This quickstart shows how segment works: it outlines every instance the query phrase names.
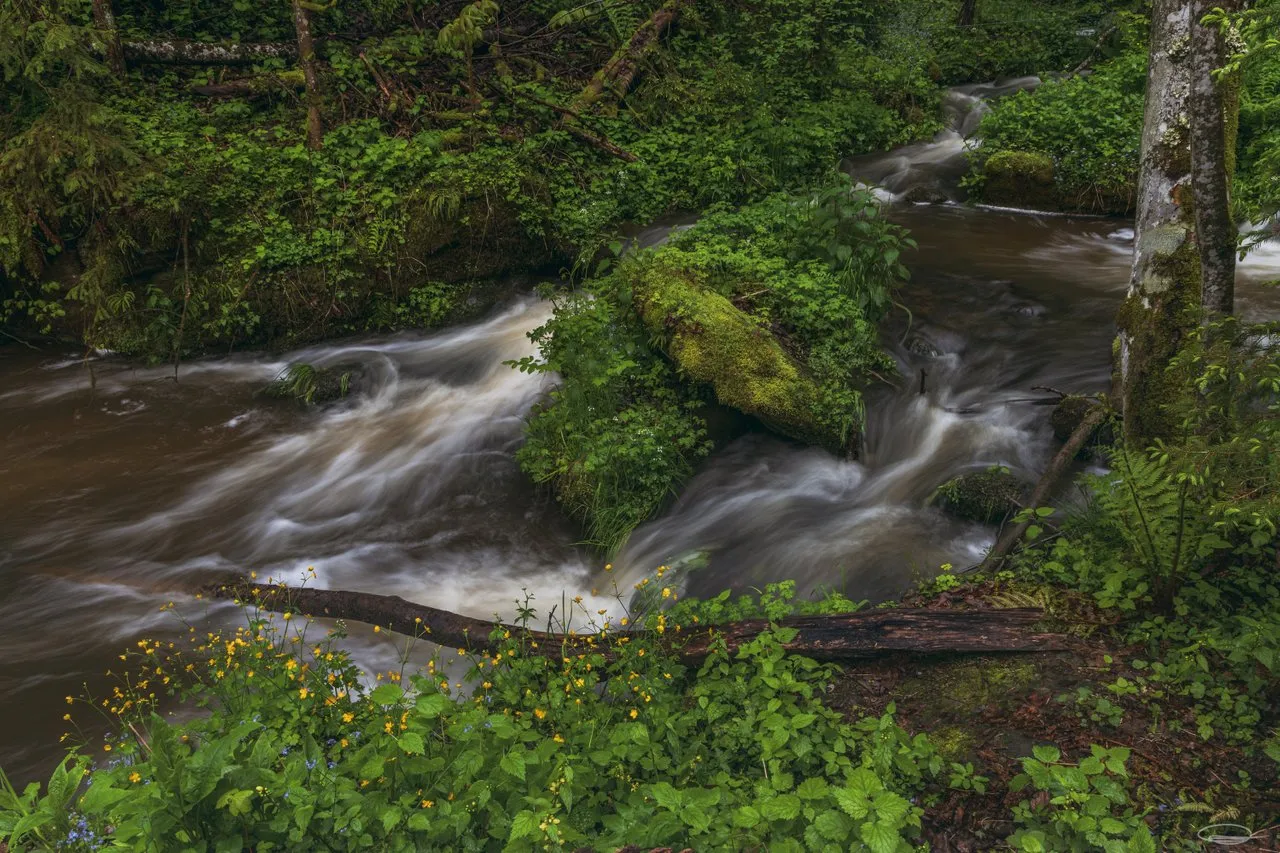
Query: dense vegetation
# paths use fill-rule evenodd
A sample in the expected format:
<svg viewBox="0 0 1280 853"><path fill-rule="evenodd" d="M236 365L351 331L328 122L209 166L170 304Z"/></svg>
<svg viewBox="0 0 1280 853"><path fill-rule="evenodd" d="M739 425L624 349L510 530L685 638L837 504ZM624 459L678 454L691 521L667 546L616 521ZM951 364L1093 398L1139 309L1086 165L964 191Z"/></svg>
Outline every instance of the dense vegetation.
<svg viewBox="0 0 1280 853"><path fill-rule="evenodd" d="M15 0L0 8L0 323L15 337L60 336L158 361L242 345L277 345L357 331L441 325L483 309L517 272L541 274L555 315L532 335L541 353L512 366L562 380L531 416L519 461L608 552L660 508L723 436L716 414L728 408L779 433L846 455L857 447L866 384L893 368L877 342L912 240L833 168L841 155L887 147L933 131L939 84L1095 67L1001 102L985 121L974 186L1039 192L1045 206L1120 211L1130 205L1141 127L1144 20L1132 4L984 0L976 24L954 26L958 3L712 0L652 7L536 0L518 5L357 2L308 6L323 71L319 93L302 94L291 60L265 59L240 72L137 63L114 75L89 3ZM801 602L786 582L738 599L681 600L661 567L617 624L575 601L558 615L560 630L591 639L589 654L541 648L525 631L551 616L517 601L518 624L491 635L485 654L444 648L422 669L407 664L429 627L407 641L401 670L363 675L344 648L345 625L325 633L300 614L273 616L246 605L243 628L191 637L188 646L139 640L113 693L68 698L70 753L45 786L0 787L0 840L9 850L610 849L630 844L722 849L911 851L962 827L971 849L1152 851L1201 849L1196 832L1209 823L1274 824L1279 741L1280 591L1276 585L1280 507L1280 378L1275 329L1225 322L1196 335L1170 368L1179 435L1152 447L1094 447L1109 473L1087 478L1084 505L1064 513L1034 507L1028 546L1002 571L963 576L945 571L913 597L922 606L1043 607L1045 628L1075 633L1083 650L1041 689L1032 664L979 662L973 691L958 690L953 661L912 663L924 700L871 695L866 685L903 676L890 663L866 677L785 652L788 615L848 612L861 606L836 594ZM1280 72L1266 4L1258 4L1243 59L1237 203L1245 216L1275 212ZM123 1L115 19L127 43L163 35L210 42L291 42L295 20L286 5ZM591 93L594 76L655 10L681 13L632 85ZM732 655L722 647L694 666L678 655L684 637L744 617L769 620L770 630ZM701 216L658 248L622 251L624 227L682 210ZM991 724L1031 732L1017 757L977 748ZM318 378L299 364L286 377L291 394L313 399ZM323 117L322 145L308 144L307 108ZM955 694L955 719L931 726Z"/></svg>
<svg viewBox="0 0 1280 853"><path fill-rule="evenodd" d="M1109 213L1131 213L1136 200L1139 153L1141 145L1148 22L1143 15L1119 13L1104 32L1091 68L1059 79L1049 79L1033 92L1024 92L998 101L981 125L982 145L973 152L974 170L969 182L979 198L1003 204L1043 209ZM1275 4L1256 3L1230 43L1235 53L1225 70L1237 91L1239 111L1233 200L1239 220L1260 222L1276 211L1276 199L1280 197L1280 169L1276 168L1277 120L1280 115L1280 53L1274 45Z"/></svg>

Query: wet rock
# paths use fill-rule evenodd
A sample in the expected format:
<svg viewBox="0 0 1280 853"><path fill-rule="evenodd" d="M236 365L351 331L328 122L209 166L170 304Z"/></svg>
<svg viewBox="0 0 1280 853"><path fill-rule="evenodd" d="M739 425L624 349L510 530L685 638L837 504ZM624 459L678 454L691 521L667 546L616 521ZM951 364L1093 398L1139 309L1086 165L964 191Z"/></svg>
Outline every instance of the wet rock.
<svg viewBox="0 0 1280 853"><path fill-rule="evenodd" d="M1060 204L1054 178L1054 162L1048 155L1036 153L1012 151L1001 151L988 158L984 166L985 183L982 192L983 200L990 204L1019 208L1044 209L1057 209Z"/></svg>
<svg viewBox="0 0 1280 853"><path fill-rule="evenodd" d="M1020 509L1023 490L1023 482L1004 468L993 468L986 471L961 475L949 481L938 488L931 501L952 515L962 519L987 524L997 523Z"/></svg>
<svg viewBox="0 0 1280 853"><path fill-rule="evenodd" d="M721 294L703 288L696 274L661 264L634 267L629 281L639 315L651 333L663 340L666 353L687 377L713 388L718 402L753 417L772 430L804 442L818 445L837 453L847 452L856 436L840 434L817 418L819 387L803 365L787 351L780 339Z"/></svg>
<svg viewBox="0 0 1280 853"><path fill-rule="evenodd" d="M279 399L291 399L309 405L316 405L333 402L344 398L360 385L364 378L364 367L358 363L346 363L318 368L310 364L300 362L291 364L264 389L263 395Z"/></svg>
<svg viewBox="0 0 1280 853"><path fill-rule="evenodd" d="M1050 417L1050 423L1056 439L1060 442L1066 442L1092 409L1100 404L1095 398L1078 395L1065 396L1055 407ZM1104 421L1082 448L1080 456L1087 457L1097 454L1099 448L1113 444L1117 438L1114 425L1111 421Z"/></svg>
<svg viewBox="0 0 1280 853"><path fill-rule="evenodd" d="M951 200L946 193L939 187L931 185L919 185L911 188L904 193L902 197L904 201L911 203L930 204L939 204L946 203Z"/></svg>
<svg viewBox="0 0 1280 853"><path fill-rule="evenodd" d="M924 337L918 336L913 336L907 342L905 347L908 352L919 357L930 359L934 359L938 358L942 355L942 351L933 343Z"/></svg>

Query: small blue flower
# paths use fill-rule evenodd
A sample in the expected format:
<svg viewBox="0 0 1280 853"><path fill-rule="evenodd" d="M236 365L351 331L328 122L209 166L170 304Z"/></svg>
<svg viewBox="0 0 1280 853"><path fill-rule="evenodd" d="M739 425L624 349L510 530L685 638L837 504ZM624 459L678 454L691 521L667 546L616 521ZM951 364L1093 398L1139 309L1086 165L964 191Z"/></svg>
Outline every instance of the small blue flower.
<svg viewBox="0 0 1280 853"><path fill-rule="evenodd" d="M290 752L290 748L286 746L281 750L280 755L283 756L287 756Z"/></svg>
<svg viewBox="0 0 1280 853"><path fill-rule="evenodd" d="M334 769L337 765L335 761L328 761L327 764L328 769Z"/></svg>
<svg viewBox="0 0 1280 853"><path fill-rule="evenodd" d="M307 770L313 770L316 766L318 762L314 759L308 759L305 763Z"/></svg>
<svg viewBox="0 0 1280 853"><path fill-rule="evenodd" d="M464 734L469 733L473 730L473 726L469 724L465 726L464 727Z"/></svg>

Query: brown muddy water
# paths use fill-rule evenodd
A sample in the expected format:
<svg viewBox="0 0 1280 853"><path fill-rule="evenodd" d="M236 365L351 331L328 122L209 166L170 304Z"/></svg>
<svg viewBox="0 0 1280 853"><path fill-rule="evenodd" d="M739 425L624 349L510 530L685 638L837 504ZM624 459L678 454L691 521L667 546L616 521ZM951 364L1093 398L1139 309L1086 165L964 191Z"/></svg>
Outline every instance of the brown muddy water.
<svg viewBox="0 0 1280 853"><path fill-rule="evenodd" d="M549 307L531 298L514 302L483 322L442 332L337 342L276 356L242 355L163 368L141 368L113 359L0 346L0 764L17 783L46 774L60 754L66 694L102 693L119 652L142 637L177 638L186 629L164 605L202 629L242 618L233 606L194 597L201 586L242 570L296 581L313 566L320 586L393 594L474 615L510 614L525 588L545 607L602 584L599 561L574 543L578 532L520 475L514 459L525 415L546 390L544 382L502 364L534 351L525 334L548 317ZM795 578L803 593L834 586L856 599L890 599L948 562L961 567L977 561L994 536L990 528L956 521L925 504L937 486L960 473L1001 465L1032 478L1053 451L1046 413L1032 385L1089 393L1107 388L1114 313L1128 280L1133 233L1123 221L1027 215L954 206L897 204L892 211L921 244L910 260L913 278L900 297L913 316L897 311L884 332L903 379L870 395L864 457L855 463L763 434L746 435L711 457L665 514L639 529L613 563L623 588L659 566L702 553L707 564L688 575L695 594ZM291 362L362 365L357 392L340 404L310 411L260 397L261 388ZM1280 319L1280 291L1260 284L1280 276L1280 246L1267 245L1240 267L1239 306L1249 317ZM929 176L962 151L953 134L927 145L863 162L864 169L909 185L914 162ZM349 643L362 665L383 668L398 655L395 639L354 629ZM87 734L98 737L105 726L84 718Z"/></svg>

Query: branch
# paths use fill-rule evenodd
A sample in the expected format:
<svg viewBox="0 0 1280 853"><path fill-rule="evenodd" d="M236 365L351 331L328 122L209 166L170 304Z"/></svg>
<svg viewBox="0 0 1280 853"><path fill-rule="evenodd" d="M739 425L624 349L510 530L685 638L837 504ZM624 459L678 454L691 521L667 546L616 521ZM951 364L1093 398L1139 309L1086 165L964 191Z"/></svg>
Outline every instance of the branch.
<svg viewBox="0 0 1280 853"><path fill-rule="evenodd" d="M978 610L940 610L899 608L832 616L795 617L780 624L799 630L794 639L783 647L788 651L828 662L873 657L895 652L923 654L956 653L1041 652L1066 649L1066 636L1030 632L1029 627L1043 615L1035 609ZM571 652L608 652L596 642L596 636L577 636L521 629L503 623L469 617L391 596L340 590L293 588L243 582L209 589L216 597L236 599L268 610L363 622L446 646L475 652L492 651L488 640L494 629L519 630L538 645L530 653L558 657ZM663 641L680 659L695 663L711 655L713 644L722 640L730 654L772 627L768 620L746 620L692 631L668 631Z"/></svg>
<svg viewBox="0 0 1280 853"><path fill-rule="evenodd" d="M212 97L261 95L275 92L290 91L304 88L305 82L303 71L291 70L278 73L228 80L218 83L191 86L190 91L196 94Z"/></svg>
<svg viewBox="0 0 1280 853"><path fill-rule="evenodd" d="M652 51L661 36L679 16L683 6L691 0L666 0L653 15L637 28L626 45L618 49L604 66L595 75L574 101L572 107L573 112L580 113L604 98L606 90L612 93L614 99L620 99L627 93L643 59Z"/></svg>
<svg viewBox="0 0 1280 853"><path fill-rule="evenodd" d="M1052 460L1035 487L1026 504L1032 510L1042 506L1077 454L1108 414L1107 407L1098 404L1088 412ZM978 567L978 571L993 571L999 568L1025 534L1033 519L1028 518L1003 531L990 552Z"/></svg>
<svg viewBox="0 0 1280 853"><path fill-rule="evenodd" d="M234 65L259 63L269 59L283 59L291 62L297 59L297 45L281 43L256 43L226 44L199 42L173 39L124 42L123 47L125 59L134 62L165 64L210 65Z"/></svg>

